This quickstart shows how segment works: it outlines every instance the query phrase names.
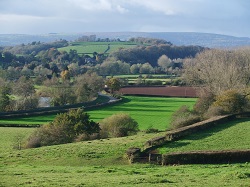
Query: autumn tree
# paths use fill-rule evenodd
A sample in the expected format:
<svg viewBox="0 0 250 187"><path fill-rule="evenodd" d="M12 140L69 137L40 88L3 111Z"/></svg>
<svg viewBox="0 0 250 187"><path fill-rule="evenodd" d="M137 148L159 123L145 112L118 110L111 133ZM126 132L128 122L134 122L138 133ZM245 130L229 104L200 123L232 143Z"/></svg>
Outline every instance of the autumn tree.
<svg viewBox="0 0 250 187"><path fill-rule="evenodd" d="M216 96L215 101L215 102L211 105L215 107L219 107L226 113L236 113L244 111L247 108L249 101L245 95L242 94L244 93L240 93L236 90L227 90Z"/></svg>
<svg viewBox="0 0 250 187"><path fill-rule="evenodd" d="M60 74L63 81L70 80L70 72L67 70L65 70L60 73L62 74Z"/></svg>
<svg viewBox="0 0 250 187"><path fill-rule="evenodd" d="M121 87L121 82L119 78L111 77L113 78L108 79L106 83L109 89L110 89L110 93L113 94L114 94L114 92L119 90Z"/></svg>

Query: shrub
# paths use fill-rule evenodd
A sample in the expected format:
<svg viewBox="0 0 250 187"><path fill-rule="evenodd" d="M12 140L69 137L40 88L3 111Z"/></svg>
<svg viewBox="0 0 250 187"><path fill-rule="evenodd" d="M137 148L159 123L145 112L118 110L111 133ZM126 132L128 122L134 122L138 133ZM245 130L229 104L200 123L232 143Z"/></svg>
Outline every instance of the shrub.
<svg viewBox="0 0 250 187"><path fill-rule="evenodd" d="M221 94L217 96L215 102L211 105L217 107L221 107L225 113L236 113L244 111L245 109L248 105L248 100L244 95L240 93L236 90L228 90L221 93Z"/></svg>
<svg viewBox="0 0 250 187"><path fill-rule="evenodd" d="M145 133L155 133L159 132L159 129L153 128L151 124L146 130Z"/></svg>
<svg viewBox="0 0 250 187"><path fill-rule="evenodd" d="M60 144L73 142L79 135L84 134L87 136L89 136L94 133L98 133L100 130L99 124L94 122L93 121L89 119L89 115L86 113L84 113L82 109L78 109L76 110L69 110L69 112L57 115L55 118L51 123L44 125L36 130L29 138L26 147L36 147L50 145Z"/></svg>
<svg viewBox="0 0 250 187"><path fill-rule="evenodd" d="M196 102L194 106L194 110L196 113L203 114L207 111L214 101L215 100L215 96L211 93L209 93L204 91L200 93L200 97L199 98Z"/></svg>
<svg viewBox="0 0 250 187"><path fill-rule="evenodd" d="M28 148L34 148L41 147L41 138L38 136L33 135L29 137L25 147Z"/></svg>
<svg viewBox="0 0 250 187"><path fill-rule="evenodd" d="M186 105L182 106L177 111L173 113L170 125L170 129L176 129L182 127L187 126L200 121L201 120L199 115L195 114L190 110L189 109Z"/></svg>
<svg viewBox="0 0 250 187"><path fill-rule="evenodd" d="M224 115L225 113L222 107L210 106L208 110L204 113L204 118L209 118L217 116Z"/></svg>
<svg viewBox="0 0 250 187"><path fill-rule="evenodd" d="M88 134L81 134L76 137L75 142L86 141L100 139L100 133L94 133L90 135Z"/></svg>
<svg viewBox="0 0 250 187"><path fill-rule="evenodd" d="M100 123L101 128L101 132L100 133L102 138L109 137L121 137L130 135L134 134L139 131L138 124L138 123L127 114L123 113L119 113L111 116L102 120Z"/></svg>

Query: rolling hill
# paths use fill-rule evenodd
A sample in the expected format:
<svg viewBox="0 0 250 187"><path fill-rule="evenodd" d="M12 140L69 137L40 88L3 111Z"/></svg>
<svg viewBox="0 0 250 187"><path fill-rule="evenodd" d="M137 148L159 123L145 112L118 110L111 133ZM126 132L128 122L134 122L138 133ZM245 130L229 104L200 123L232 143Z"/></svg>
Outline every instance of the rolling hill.
<svg viewBox="0 0 250 187"><path fill-rule="evenodd" d="M163 39L169 41L175 45L197 45L205 47L214 48L232 48L242 46L250 46L250 38L246 37L239 37L224 35L208 33L183 32L182 32L91 32L87 33L67 33L63 34L55 33L39 35L10 34L0 34L0 46L9 46L16 45L24 43L25 44L30 43L34 41L49 42L62 39L65 39L69 41L73 41L80 37L84 35L88 36L91 35L96 35L96 38L106 38L115 39L119 38L119 39L124 41L129 39L133 37L145 37Z"/></svg>

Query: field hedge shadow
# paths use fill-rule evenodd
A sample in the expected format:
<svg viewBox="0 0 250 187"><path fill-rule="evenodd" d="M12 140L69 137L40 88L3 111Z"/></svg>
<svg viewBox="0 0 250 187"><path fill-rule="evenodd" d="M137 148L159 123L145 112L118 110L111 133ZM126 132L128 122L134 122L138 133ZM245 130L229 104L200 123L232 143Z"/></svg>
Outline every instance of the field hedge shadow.
<svg viewBox="0 0 250 187"><path fill-rule="evenodd" d="M68 105L53 107L39 108L31 110L12 111L10 112L0 112L0 119L12 119L29 117L36 116L55 115L59 113L62 113L67 112L71 109L82 108L85 110L92 110L97 109L108 106L109 105L115 105L120 103L121 102L129 102L125 99L118 99L114 101L110 102L110 99L104 99L108 97L99 95L97 99L93 101L89 102L80 103L69 105ZM28 124L0 124L0 126L5 127L34 127L39 126L41 125L32 124L34 125Z"/></svg>

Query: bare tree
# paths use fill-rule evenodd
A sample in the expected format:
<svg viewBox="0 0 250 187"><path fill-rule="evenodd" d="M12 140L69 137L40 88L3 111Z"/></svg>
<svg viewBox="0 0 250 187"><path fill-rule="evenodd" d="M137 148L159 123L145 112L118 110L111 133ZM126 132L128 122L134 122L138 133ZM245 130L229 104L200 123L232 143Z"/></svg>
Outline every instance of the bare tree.
<svg viewBox="0 0 250 187"><path fill-rule="evenodd" d="M76 78L75 89L75 93L77 98L77 102L83 102L92 100L92 99L98 95L98 92L102 90L104 86L104 82L103 78L99 76L95 73L88 72L84 74L79 76Z"/></svg>
<svg viewBox="0 0 250 187"><path fill-rule="evenodd" d="M242 90L246 88L249 83L250 79L250 48L243 48L235 50L220 50L216 49L210 50L205 51L199 54L193 59L186 59L184 63L185 73L185 77L188 83L195 86L201 86L211 93L217 95L222 92L226 90L233 89Z"/></svg>

